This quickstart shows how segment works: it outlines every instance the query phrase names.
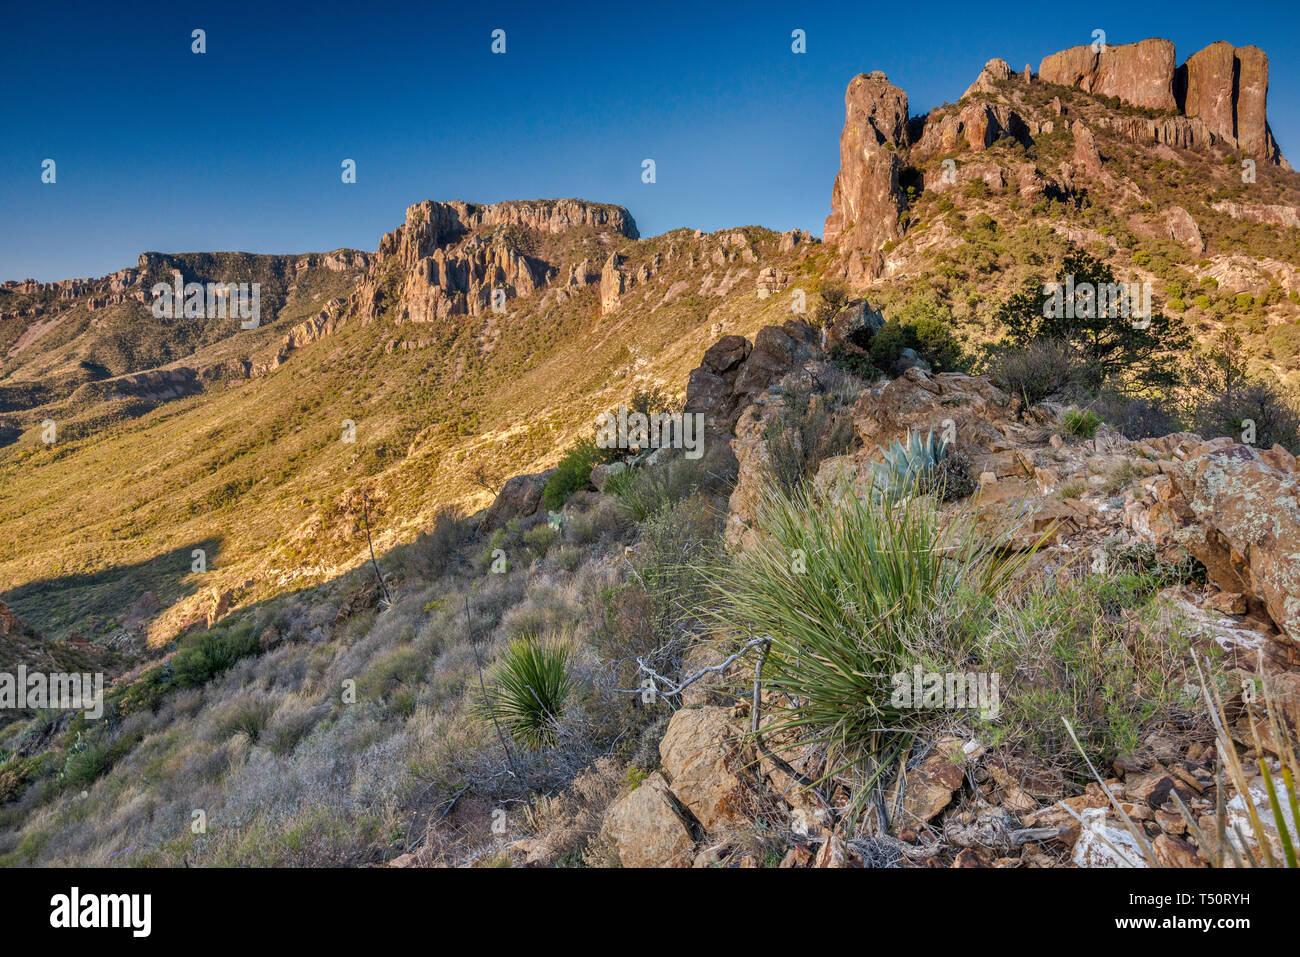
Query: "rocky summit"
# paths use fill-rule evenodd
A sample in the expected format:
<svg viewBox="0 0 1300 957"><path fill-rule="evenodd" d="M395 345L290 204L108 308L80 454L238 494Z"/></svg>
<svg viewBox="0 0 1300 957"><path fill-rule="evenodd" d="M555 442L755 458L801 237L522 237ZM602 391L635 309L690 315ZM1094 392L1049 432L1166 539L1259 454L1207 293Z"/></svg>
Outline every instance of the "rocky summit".
<svg viewBox="0 0 1300 957"><path fill-rule="evenodd" d="M431 198L392 208L366 249L297 254L152 252L103 278L0 284L0 863L9 866L230 866L1000 869L1294 866L1300 666L1300 186L1267 120L1269 61L1260 48L1217 42L1180 60L1170 40L1073 46L1020 69L995 56L925 114L880 70L850 78L824 234L751 226L641 233L628 206L569 198L479 203ZM93 709L40 696L98 675L104 688ZM256 318L228 302L245 286L260 290Z"/></svg>

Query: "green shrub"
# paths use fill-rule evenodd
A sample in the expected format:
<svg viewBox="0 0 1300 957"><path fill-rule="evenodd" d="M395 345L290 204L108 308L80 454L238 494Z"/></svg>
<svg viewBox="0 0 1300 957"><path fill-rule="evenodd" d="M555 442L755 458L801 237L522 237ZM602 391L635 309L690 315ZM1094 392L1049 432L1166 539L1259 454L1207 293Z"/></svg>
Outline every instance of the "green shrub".
<svg viewBox="0 0 1300 957"><path fill-rule="evenodd" d="M510 642L494 669L493 681L479 707L480 716L486 720L499 722L515 740L532 750L555 742L558 722L574 689L574 682L570 672L573 650L571 643L564 639L542 640L524 636Z"/></svg>
<svg viewBox="0 0 1300 957"><path fill-rule="evenodd" d="M1100 416L1089 410L1070 409L1065 412L1062 420L1064 431L1068 434L1083 438L1090 438L1094 437L1102 421Z"/></svg>
<svg viewBox="0 0 1300 957"><path fill-rule="evenodd" d="M1031 278L997 310L997 319L1007 331L1007 344L1023 348L1038 340L1063 342L1076 353L1093 389L1112 381L1123 387L1150 388L1165 387L1179 383L1182 357L1192 338L1181 321L1172 319L1153 307L1143 323L1136 323L1120 309L1069 309L1064 301L1064 290L1069 287L1112 285L1116 280L1110 265L1077 249L1066 256L1054 280L1058 292L1052 297L1055 308L1048 309L1049 297L1040 277Z"/></svg>
<svg viewBox="0 0 1300 957"><path fill-rule="evenodd" d="M1240 442L1250 439L1252 444L1265 449L1277 443L1293 453L1300 453L1300 409L1293 397L1271 383L1253 379L1237 385L1228 392L1200 392L1186 414L1192 429L1206 438L1226 436Z"/></svg>
<svg viewBox="0 0 1300 957"><path fill-rule="evenodd" d="M820 283L819 291L821 302L812 315L812 325L822 327L828 324L849 300L850 293L848 285L843 280L831 279L825 279Z"/></svg>
<svg viewBox="0 0 1300 957"><path fill-rule="evenodd" d="M704 486L708 478L701 460L677 456L664 463L639 469L629 469L611 478L605 486L605 492L613 496L623 514L637 522L641 522L676 502L692 494Z"/></svg>
<svg viewBox="0 0 1300 957"><path fill-rule="evenodd" d="M201 686L230 667L239 660L258 651L258 640L254 632L253 622L249 621L238 624L229 631L217 630L203 633L190 640L179 650L170 663L172 676L169 684L181 688Z"/></svg>
<svg viewBox="0 0 1300 957"><path fill-rule="evenodd" d="M572 493L588 485L592 469L597 464L610 460L613 456L612 450L600 449L591 438L580 442L568 451L561 460L555 473L548 479L543 492L543 503L549 511L559 511Z"/></svg>
<svg viewBox="0 0 1300 957"><path fill-rule="evenodd" d="M1072 394L1083 386L1086 378L1082 365L1075 353L1064 342L1050 341L1034 341L1021 348L1005 348L999 351L991 362L989 372L995 383L1006 391L1020 396L1027 406L1055 396Z"/></svg>
<svg viewBox="0 0 1300 957"><path fill-rule="evenodd" d="M537 559L544 559L551 546L560 538L560 531L547 523L541 523L526 531L523 535L524 544L531 550Z"/></svg>
<svg viewBox="0 0 1300 957"><path fill-rule="evenodd" d="M223 739L239 734L245 735L250 743L256 743L276 710L276 704L269 700L246 696L231 704L223 715L218 726L218 732Z"/></svg>
<svg viewBox="0 0 1300 957"><path fill-rule="evenodd" d="M802 390L787 390L783 392L780 412L770 420L764 434L768 449L768 469L770 478L787 491L791 491L812 477L823 460L845 453L850 448L854 435L851 418L843 411L835 407L830 396Z"/></svg>
<svg viewBox="0 0 1300 957"><path fill-rule="evenodd" d="M935 297L933 293L928 292L913 295L896 311L892 314L872 338L870 349L873 361L878 369L890 375L904 349L912 349L937 371L949 371L962 368L965 357L960 343L952 331L954 323L950 308Z"/></svg>
<svg viewBox="0 0 1300 957"><path fill-rule="evenodd" d="M1001 603L989 653L991 670L1015 679L1002 693L1002 713L987 743L1025 748L1045 765L1077 776L1083 769L1066 736L1060 719L1065 718L1078 733L1088 757L1096 761L1120 753L1133 753L1147 734L1160 725L1184 730L1194 725L1194 704L1183 691L1191 633L1180 628L1156 593L1167 580L1161 575L1109 570L1064 581L1038 581Z"/></svg>
<svg viewBox="0 0 1300 957"><path fill-rule="evenodd" d="M909 748L911 733L935 718L933 712L893 706L891 677L920 665L933 672L961 670L978 646L995 597L1028 557L1004 558L1000 552L1001 536L983 531L977 536L969 513L941 523L934 499L916 496L899 504L849 495L833 501L802 488L790 496L770 487L761 492L754 519L755 545L709 570L710 614L720 631L742 638L769 636L771 644L764 671L776 694L771 732L792 731L790 746L814 744L827 750L827 773L851 776L855 783L854 808L861 810L885 768L892 767Z"/></svg>

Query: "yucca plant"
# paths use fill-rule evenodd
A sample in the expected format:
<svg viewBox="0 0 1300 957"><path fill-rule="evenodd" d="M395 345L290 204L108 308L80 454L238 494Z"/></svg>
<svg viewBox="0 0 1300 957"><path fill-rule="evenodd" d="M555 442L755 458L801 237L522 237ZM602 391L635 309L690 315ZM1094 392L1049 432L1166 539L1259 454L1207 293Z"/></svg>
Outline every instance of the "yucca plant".
<svg viewBox="0 0 1300 957"><path fill-rule="evenodd" d="M554 743L558 724L573 690L574 682L571 672L573 646L566 638L541 639L526 635L510 642L495 668L492 682L478 708L481 718L500 723L516 741L533 750Z"/></svg>
<svg viewBox="0 0 1300 957"><path fill-rule="evenodd" d="M1268 802L1268 818L1261 814L1251 783L1230 733L1226 713L1217 690L1209 682L1199 660L1194 658L1203 697L1215 732L1219 765L1216 776L1215 836L1210 840L1176 792L1169 792L1191 833L1214 867L1224 867L1230 858L1234 866L1296 868L1300 833L1300 766L1297 733L1288 725L1266 677L1261 656L1258 670L1267 723L1277 752L1279 767L1276 778L1269 764L1254 716L1247 707L1246 715L1258 761L1259 773ZM1091 761L1087 764L1151 867L1160 866L1147 835L1134 823L1105 785ZM1231 822L1225 800L1224 768L1242 805L1255 841L1249 841L1239 822ZM1276 853L1265 820L1271 820L1281 853ZM1103 837L1103 841L1124 860L1124 854ZM1082 749L1067 721L1066 727L1081 753Z"/></svg>
<svg viewBox="0 0 1300 957"><path fill-rule="evenodd" d="M769 637L764 680L780 694L770 731L794 745L821 745L828 757L826 776L845 779L856 795L850 817L863 810L882 773L908 751L912 732L934 713L891 706L892 676L919 664L945 672L959 669L969 660L980 638L980 623L990 621L996 597L1028 559L1027 554L1006 557L998 534L976 535L972 514L966 511L943 522L933 499L919 496L895 503L876 495L832 499L803 487L789 494L769 486L760 493L755 514L756 543L707 573L713 600L708 609L720 630L745 638Z"/></svg>
<svg viewBox="0 0 1300 957"><path fill-rule="evenodd" d="M918 430L909 432L904 441L895 440L888 448L881 447L885 461L873 464L871 471L873 493L876 497L892 501L932 488L935 483L938 466L947 452L948 443L940 437L937 441L932 428L923 440Z"/></svg>

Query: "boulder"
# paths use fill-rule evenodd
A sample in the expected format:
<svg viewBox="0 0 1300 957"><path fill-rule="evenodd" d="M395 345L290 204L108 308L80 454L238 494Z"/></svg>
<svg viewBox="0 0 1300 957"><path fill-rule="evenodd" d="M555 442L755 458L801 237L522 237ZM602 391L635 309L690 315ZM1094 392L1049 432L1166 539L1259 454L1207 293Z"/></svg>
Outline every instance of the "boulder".
<svg viewBox="0 0 1300 957"><path fill-rule="evenodd" d="M707 830L711 831L720 825L742 819L742 781L732 768L738 760L740 732L732 723L729 708L717 706L681 709L675 713L660 744L661 765L671 784L673 792Z"/></svg>
<svg viewBox="0 0 1300 957"><path fill-rule="evenodd" d="M491 531L503 527L512 519L526 517L535 514L542 500L542 494L547 482L556 470L552 469L541 473L529 474L515 476L507 480L501 491L483 516L481 528L485 531Z"/></svg>
<svg viewBox="0 0 1300 957"><path fill-rule="evenodd" d="M1172 206L1164 212L1162 219L1167 235L1184 246L1190 251L1198 254L1204 251L1205 245L1202 235L1194 219L1186 209L1180 206Z"/></svg>
<svg viewBox="0 0 1300 957"><path fill-rule="evenodd" d="M1271 463L1262 452L1246 445L1209 443L1206 450L1187 462L1178 483L1197 522L1179 530L1174 537L1205 565L1211 578L1224 591L1255 595L1264 605L1275 624L1291 639L1300 643L1300 555L1295 548L1300 539L1300 475Z"/></svg>
<svg viewBox="0 0 1300 957"><path fill-rule="evenodd" d="M625 462L614 462L597 464L592 469L590 479L592 485L599 491L604 491L606 485L610 479L627 471L628 467Z"/></svg>
<svg viewBox="0 0 1300 957"><path fill-rule="evenodd" d="M623 868L637 868L684 867L690 864L694 842L690 830L673 808L674 797L663 774L656 771L631 792L610 806L604 819L604 834L612 842Z"/></svg>
<svg viewBox="0 0 1300 957"><path fill-rule="evenodd" d="M882 313L872 308L866 299L859 299L848 304L840 310L826 329L825 342L828 351L839 345L850 349L865 348L878 330L886 323Z"/></svg>

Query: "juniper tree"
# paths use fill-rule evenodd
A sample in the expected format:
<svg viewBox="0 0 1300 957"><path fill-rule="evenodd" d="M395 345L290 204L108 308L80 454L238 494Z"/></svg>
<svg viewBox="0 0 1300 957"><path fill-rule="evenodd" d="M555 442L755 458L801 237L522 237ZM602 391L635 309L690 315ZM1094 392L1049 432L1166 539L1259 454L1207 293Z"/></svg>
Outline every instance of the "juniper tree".
<svg viewBox="0 0 1300 957"><path fill-rule="evenodd" d="M1131 392L1165 388L1180 382L1180 354L1190 345L1190 336L1180 321L1152 307L1140 308L1135 291L1128 285L1117 283L1110 265L1084 252L1076 250L1067 255L1052 284L1033 277L998 310L997 317L1007 330L1006 341L1021 348L1035 341L1057 341L1066 344L1081 360L1090 385L1095 389L1107 383Z"/></svg>

